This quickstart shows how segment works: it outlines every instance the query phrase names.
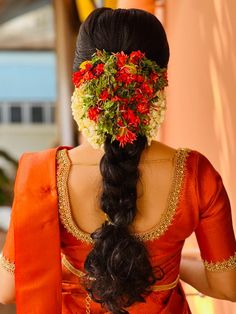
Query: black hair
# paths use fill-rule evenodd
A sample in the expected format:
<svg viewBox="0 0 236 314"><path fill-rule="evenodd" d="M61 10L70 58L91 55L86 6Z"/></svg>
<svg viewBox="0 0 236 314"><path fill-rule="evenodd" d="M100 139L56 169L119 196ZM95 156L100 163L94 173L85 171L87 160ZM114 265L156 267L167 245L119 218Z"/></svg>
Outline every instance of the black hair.
<svg viewBox="0 0 236 314"><path fill-rule="evenodd" d="M102 190L100 198L100 207L109 218L104 224L91 235L94 241L94 245L85 262L85 269L88 275L84 284L93 300L100 303L108 310L115 314L128 313L126 308L136 302L145 302L145 296L151 291L151 287L159 278L154 274L145 245L130 232L130 226L134 220L137 210L137 185L139 178L139 172L138 167L141 155L147 144L147 138L139 135L133 144L127 144L121 148L118 141L111 142L111 137L107 136L104 146L104 154L100 163L100 169L102 177ZM78 37L73 70L78 70L80 64L86 60L90 60L96 49L117 52L123 51L128 54L133 51L140 50L145 53L146 57L156 62L161 67L167 67L169 56L169 48L165 32L161 24L155 16L145 11L137 9L120 9L114 10L107 8L101 8L93 11L81 26Z"/></svg>
<svg viewBox="0 0 236 314"><path fill-rule="evenodd" d="M90 60L93 53L95 53L96 49L103 50L103 49L109 52L119 52L123 51L128 54L133 51L140 50L145 53L147 58L156 62L161 67L167 67L169 59L169 46L163 26L155 16L145 11L138 9L118 9L114 10L107 8L101 8L93 11L81 26L78 35L73 69L75 72L83 61Z"/></svg>

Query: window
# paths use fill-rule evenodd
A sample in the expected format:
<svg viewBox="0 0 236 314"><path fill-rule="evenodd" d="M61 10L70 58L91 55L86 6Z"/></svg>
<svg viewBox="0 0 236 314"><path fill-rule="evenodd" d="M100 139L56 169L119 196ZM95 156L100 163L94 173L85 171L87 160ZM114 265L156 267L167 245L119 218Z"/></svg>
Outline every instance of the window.
<svg viewBox="0 0 236 314"><path fill-rule="evenodd" d="M0 123L5 123L9 124L13 123L32 124L55 124L55 107L54 103L50 102L15 102L9 103L0 103Z"/></svg>
<svg viewBox="0 0 236 314"><path fill-rule="evenodd" d="M22 121L22 108L19 106L12 106L10 109L10 121L13 123L21 123Z"/></svg>
<svg viewBox="0 0 236 314"><path fill-rule="evenodd" d="M51 117L50 121L51 123L55 123L55 106L51 106L50 110L51 108Z"/></svg>
<svg viewBox="0 0 236 314"><path fill-rule="evenodd" d="M31 109L31 122L34 123L40 123L44 122L44 120L43 107L41 106L32 106Z"/></svg>

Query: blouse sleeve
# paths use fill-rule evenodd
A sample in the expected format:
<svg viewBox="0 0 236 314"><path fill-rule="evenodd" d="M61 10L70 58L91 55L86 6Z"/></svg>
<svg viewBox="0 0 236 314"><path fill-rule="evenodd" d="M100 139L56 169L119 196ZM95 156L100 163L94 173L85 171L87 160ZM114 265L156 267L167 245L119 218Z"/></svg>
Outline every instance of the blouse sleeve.
<svg viewBox="0 0 236 314"><path fill-rule="evenodd" d="M9 272L12 273L14 273L15 267L14 240L14 232L13 219L11 214L11 216L10 225L8 230L5 243L2 251L2 255L0 257L0 262L3 268Z"/></svg>
<svg viewBox="0 0 236 314"><path fill-rule="evenodd" d="M196 177L196 186L198 197L199 213L199 223L195 231L204 264L207 270L212 271L223 271L235 268L236 266L236 243L232 223L232 218L230 204L227 194L220 176L208 160L207 158L200 154L199 153Z"/></svg>
<svg viewBox="0 0 236 314"><path fill-rule="evenodd" d="M13 274L15 270L15 256L14 237L14 210L15 206L14 205L16 201L16 190L17 180L19 172L20 164L23 154L19 161L19 167L17 171L14 188L14 199L11 212L11 216L10 223L6 238L2 252L0 256L0 263L3 268L9 272Z"/></svg>

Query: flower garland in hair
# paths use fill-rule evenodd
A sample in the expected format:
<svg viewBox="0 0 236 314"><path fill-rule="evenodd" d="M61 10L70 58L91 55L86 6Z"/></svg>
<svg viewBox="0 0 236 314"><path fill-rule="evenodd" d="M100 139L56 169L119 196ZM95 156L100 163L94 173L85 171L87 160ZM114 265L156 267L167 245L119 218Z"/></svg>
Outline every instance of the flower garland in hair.
<svg viewBox="0 0 236 314"><path fill-rule="evenodd" d="M122 148L128 143L133 143L136 139L138 135L146 136L149 144L156 136L159 127L163 120L166 107L164 91L164 87L168 85L166 69L158 66L156 62L150 60L140 51L135 51L128 55L123 52L113 53L97 50L91 60L83 62L80 66L79 70L73 74L73 82L75 86L75 90L72 97L72 111L74 118L83 134L95 148L102 147L107 135L111 136L112 141L118 140Z"/></svg>

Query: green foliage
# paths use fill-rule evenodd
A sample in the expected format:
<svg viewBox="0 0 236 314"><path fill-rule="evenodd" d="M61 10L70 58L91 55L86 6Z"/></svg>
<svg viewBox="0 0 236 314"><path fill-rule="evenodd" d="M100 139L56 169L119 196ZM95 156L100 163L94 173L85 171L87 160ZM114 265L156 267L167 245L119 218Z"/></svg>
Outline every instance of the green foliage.
<svg viewBox="0 0 236 314"><path fill-rule="evenodd" d="M139 134L147 136L149 144L154 135L156 129L157 130L163 119L163 114L166 108L163 90L168 85L166 69L159 67L157 63L146 58L144 53L140 51L135 51L128 55L123 52L117 53L110 53L97 50L91 60L85 61L80 65L80 69L73 74L73 79L76 89L73 96L72 105L73 115L79 126L79 128L88 139L92 143L100 145L108 134L112 136L112 140L117 139L122 147L127 143L133 143Z"/></svg>
<svg viewBox="0 0 236 314"><path fill-rule="evenodd" d="M0 168L0 206L9 206L12 204L13 196L13 190L14 180L8 176L6 171L2 168ZM17 164L18 164L16 160L9 155L9 154L2 150L0 150L0 158L1 158L8 162L15 170L17 166Z"/></svg>

